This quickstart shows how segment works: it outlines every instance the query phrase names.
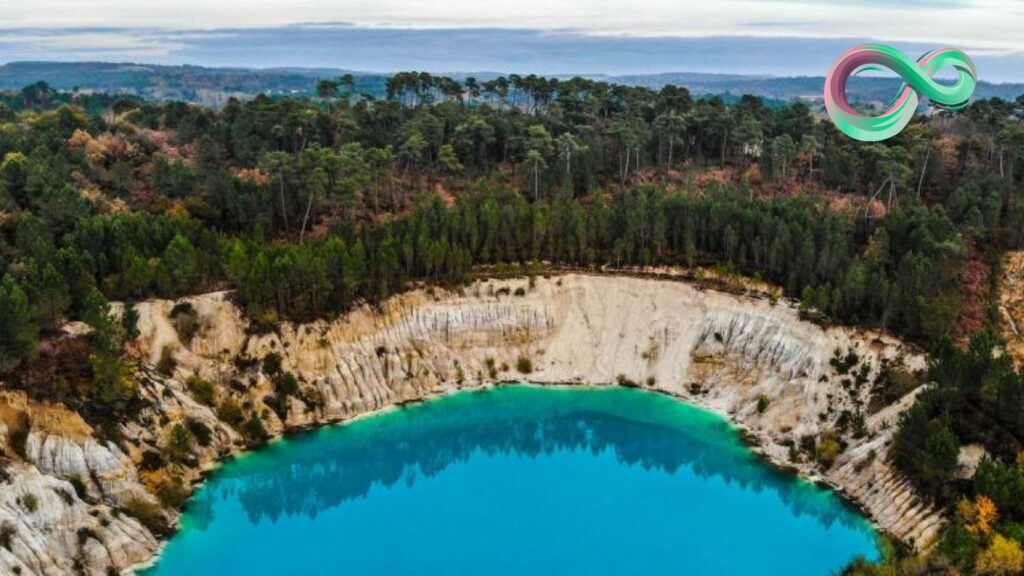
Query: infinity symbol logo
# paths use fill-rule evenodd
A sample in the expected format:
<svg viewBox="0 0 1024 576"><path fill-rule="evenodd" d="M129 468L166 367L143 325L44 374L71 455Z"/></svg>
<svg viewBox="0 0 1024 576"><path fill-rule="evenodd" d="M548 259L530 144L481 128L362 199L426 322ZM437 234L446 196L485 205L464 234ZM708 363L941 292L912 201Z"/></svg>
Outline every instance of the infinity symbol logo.
<svg viewBox="0 0 1024 576"><path fill-rule="evenodd" d="M976 71L973 61L962 51L950 48L937 49L926 53L915 62L898 50L882 44L864 44L849 49L835 61L826 77L824 94L826 110L838 128L852 138L863 141L881 141L896 135L908 124L918 105L920 96L924 96L937 105L949 109L959 109L966 106L976 87ZM846 100L847 79L862 71L883 69L888 67L904 80L899 93L880 116L865 116L854 110ZM959 72L956 82L949 86L936 83L931 77L944 66L952 66Z"/></svg>

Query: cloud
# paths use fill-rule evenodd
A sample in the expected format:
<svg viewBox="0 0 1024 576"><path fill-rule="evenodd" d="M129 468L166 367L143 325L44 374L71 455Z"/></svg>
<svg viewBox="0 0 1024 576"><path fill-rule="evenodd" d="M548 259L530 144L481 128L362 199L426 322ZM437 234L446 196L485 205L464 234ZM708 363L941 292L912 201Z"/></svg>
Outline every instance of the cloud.
<svg viewBox="0 0 1024 576"><path fill-rule="evenodd" d="M849 46L869 39L886 42L914 56L936 47L937 43L870 36L823 37L796 33L799 25L786 21L765 20L758 28L762 34L693 36L598 33L576 29L441 28L371 27L336 21L264 27L230 27L205 29L131 28L108 27L0 29L0 61L27 60L98 60L147 63L258 67L327 67L379 72L414 69L443 72L492 71L549 74L641 74L663 72L694 72L822 76L834 58ZM998 81L1024 81L1024 49L974 42L959 45L975 58L981 80Z"/></svg>
<svg viewBox="0 0 1024 576"><path fill-rule="evenodd" d="M247 0L243 2L220 0L90 0L84 8L81 0L35 0L31 3L5 2L0 5L0 21L11 27L65 27L88 26L189 28L273 27L303 22L346 23L374 27L540 29L548 30L571 29L594 34L671 35L705 36L758 34L763 27L756 23L777 22L789 24L793 30L780 30L778 35L803 35L823 37L882 37L906 40L1024 48L1024 40L1019 33L1024 26L1019 0L714 0L646 0L640 9L635 3L618 0L517 0L513 2L481 2L477 0L431 0L423 3L406 0Z"/></svg>

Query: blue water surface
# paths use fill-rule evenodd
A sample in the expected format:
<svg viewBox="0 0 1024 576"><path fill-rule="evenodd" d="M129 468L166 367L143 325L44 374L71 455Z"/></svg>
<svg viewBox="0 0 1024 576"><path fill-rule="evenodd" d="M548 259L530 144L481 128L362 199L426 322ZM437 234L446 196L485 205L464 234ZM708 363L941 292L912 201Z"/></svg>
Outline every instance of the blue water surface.
<svg viewBox="0 0 1024 576"><path fill-rule="evenodd" d="M488 391L466 392L372 417L287 438L223 465L190 501L179 530L146 576L197 575L401 575L738 574L823 575L833 573L858 555L877 559L876 534L865 519L849 509L830 491L769 469L740 442L737 431L720 417L655 393L629 389L547 389L509 385Z"/></svg>

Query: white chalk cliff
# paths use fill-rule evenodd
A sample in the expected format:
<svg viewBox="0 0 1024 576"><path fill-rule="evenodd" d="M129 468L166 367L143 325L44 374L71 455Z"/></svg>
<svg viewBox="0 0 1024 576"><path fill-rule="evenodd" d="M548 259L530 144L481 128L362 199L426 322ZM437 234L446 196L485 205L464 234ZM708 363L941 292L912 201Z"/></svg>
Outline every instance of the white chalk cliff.
<svg viewBox="0 0 1024 576"><path fill-rule="evenodd" d="M204 328L188 343L183 343L168 316L175 302L154 301L138 304L142 368L138 376L140 394L150 403L133 422L124 422L122 447L96 441L84 422L56 427L37 415L25 445L25 460L8 464L9 480L0 487L0 526L13 525L9 547L0 547L0 574L66 574L77 568L94 575L145 561L156 553L159 542L137 520L114 510L133 498L153 500L136 470L144 452L162 446L169 427L187 417L205 422L214 432L210 446L197 449L197 463L186 472L192 482L225 455L244 449L238 433L190 396L185 381L194 374L217 383L217 397L259 408L274 388L266 375L233 360L241 356L259 360L272 352L281 354L283 368L299 376L301 393L290 398L285 421L265 409L265 425L271 433L347 419L391 406L455 390L510 380L550 383L608 384L635 383L714 410L746 429L766 458L835 487L862 508L879 528L907 541L924 546L943 523L939 512L920 500L885 458L899 414L911 404L915 392L866 418L867 434L861 438L844 435L846 446L827 470L807 457L791 460L801 439L833 428L843 411L869 404L870 384L855 385L829 364L835 351L855 351L873 375L883 358L919 366L923 360L894 340L843 328L826 329L800 320L796 311L786 304L696 289L682 282L613 276L567 275L538 280L532 289L525 278L476 282L458 293L418 290L390 299L380 311L364 307L335 320L283 326L275 333L248 336L246 320L224 292L189 298ZM33 405L16 392L0 393L0 447L7 443L4 414L61 410ZM166 348L178 362L173 376L159 375L154 368ZM531 359L533 372L522 375L515 369L520 356ZM23 494L38 495L35 512L25 510Z"/></svg>

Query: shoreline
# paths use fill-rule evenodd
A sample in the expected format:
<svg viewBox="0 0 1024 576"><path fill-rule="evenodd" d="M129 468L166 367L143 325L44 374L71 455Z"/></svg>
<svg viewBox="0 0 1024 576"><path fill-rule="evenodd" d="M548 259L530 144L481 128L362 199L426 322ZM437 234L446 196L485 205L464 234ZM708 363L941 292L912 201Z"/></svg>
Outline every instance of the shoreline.
<svg viewBox="0 0 1024 576"><path fill-rule="evenodd" d="M747 426L736 421L722 410L696 402L691 398L672 391L656 387L632 386L614 383L566 382L552 382L534 381L525 378L518 380L499 380L462 386L458 385L437 391L430 392L419 398L409 399L393 403L346 418L290 428L261 445L250 448L244 448L216 461L213 466L203 470L200 480L189 485L192 492L187 502L178 510L179 515L172 532L167 538L161 539L158 547L151 558L145 562L126 567L119 573L123 576L137 575L139 571L154 567L159 561L169 543L178 534L180 517L184 513L196 492L206 483L207 478L228 462L241 458L293 436L329 428L344 426L400 410L406 407L419 405L458 394L480 392L508 386L521 386L542 389L584 390L611 389L632 389L656 394L716 416L729 425L737 434L738 441L749 450L759 462L778 474L809 483L834 494L842 504L865 519L878 537L894 537L881 528L871 513L839 486L818 474L809 474L798 466L779 462L762 449L761 438Z"/></svg>

